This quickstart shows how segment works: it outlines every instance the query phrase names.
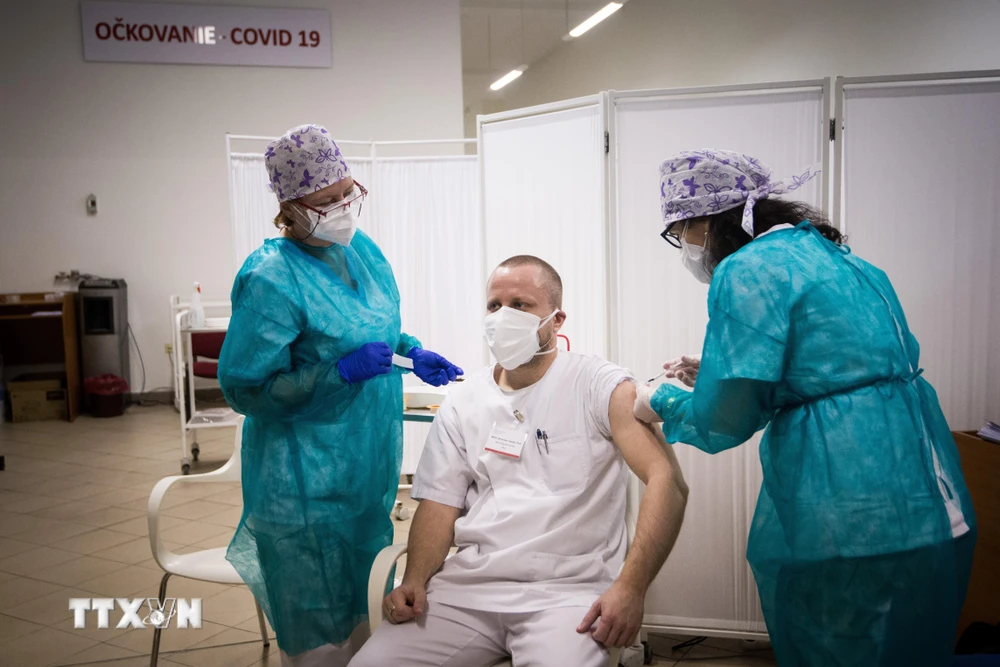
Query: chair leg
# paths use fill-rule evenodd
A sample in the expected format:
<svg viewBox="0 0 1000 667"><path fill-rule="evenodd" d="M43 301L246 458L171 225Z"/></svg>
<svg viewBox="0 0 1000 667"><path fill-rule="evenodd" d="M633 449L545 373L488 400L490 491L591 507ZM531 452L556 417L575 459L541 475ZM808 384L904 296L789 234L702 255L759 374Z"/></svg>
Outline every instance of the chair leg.
<svg viewBox="0 0 1000 667"><path fill-rule="evenodd" d="M153 642L151 652L150 667L157 667L158 658L161 635L161 628L157 626L154 630ZM166 572L161 580L158 598L161 608L165 599L168 580L172 573Z"/></svg>
<svg viewBox="0 0 1000 667"><path fill-rule="evenodd" d="M256 609L258 618L263 645L266 648L270 646L270 643L264 615L261 607L257 601L255 600Z"/></svg>

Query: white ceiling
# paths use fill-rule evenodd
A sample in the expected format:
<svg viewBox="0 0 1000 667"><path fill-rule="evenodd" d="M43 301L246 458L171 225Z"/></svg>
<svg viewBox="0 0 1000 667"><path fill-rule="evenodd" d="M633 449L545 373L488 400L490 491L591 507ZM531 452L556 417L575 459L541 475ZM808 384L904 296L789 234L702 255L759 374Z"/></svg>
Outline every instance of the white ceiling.
<svg viewBox="0 0 1000 667"><path fill-rule="evenodd" d="M460 0L465 134L473 138L476 134L475 118L477 114L491 113L504 108L505 97L516 91L519 82L515 80L501 91L490 91L490 84L511 70L523 66L528 66L525 78L532 75L531 67L565 43L562 38L573 28L607 4L607 0L506 0Z"/></svg>
<svg viewBox="0 0 1000 667"><path fill-rule="evenodd" d="M606 4L607 0L489 0L460 0L463 68L463 73L468 77L482 77L492 81L514 68L535 63L560 45L565 34Z"/></svg>

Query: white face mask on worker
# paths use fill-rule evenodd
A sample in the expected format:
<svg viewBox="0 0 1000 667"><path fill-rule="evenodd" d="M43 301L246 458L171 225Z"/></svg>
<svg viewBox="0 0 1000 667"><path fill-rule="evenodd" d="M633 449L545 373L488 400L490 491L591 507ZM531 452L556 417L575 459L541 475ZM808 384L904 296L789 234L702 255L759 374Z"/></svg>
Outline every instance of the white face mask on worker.
<svg viewBox="0 0 1000 667"><path fill-rule="evenodd" d="M708 268L709 255L705 247L687 243L682 237L681 242L681 259L683 264L694 276L698 281L708 285L711 281L712 277L712 271Z"/></svg>
<svg viewBox="0 0 1000 667"><path fill-rule="evenodd" d="M484 324L485 337L493 355L505 370L511 371L527 363L538 354L554 353L556 348L539 353L541 347L538 336L538 330L558 313L558 308L544 319L532 314L504 306L486 316Z"/></svg>
<svg viewBox="0 0 1000 667"><path fill-rule="evenodd" d="M310 235L321 240L345 246L350 244L356 231L358 218L358 205L344 206L340 201L324 210L319 212L300 206L295 207L298 220L302 226L310 231Z"/></svg>

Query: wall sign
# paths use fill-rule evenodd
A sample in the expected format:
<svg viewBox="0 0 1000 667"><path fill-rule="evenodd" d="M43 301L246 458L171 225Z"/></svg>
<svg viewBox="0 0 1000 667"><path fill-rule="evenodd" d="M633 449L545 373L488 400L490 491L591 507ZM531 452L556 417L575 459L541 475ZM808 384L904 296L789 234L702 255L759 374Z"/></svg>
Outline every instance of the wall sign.
<svg viewBox="0 0 1000 667"><path fill-rule="evenodd" d="M332 53L330 16L327 10L274 9L227 6L111 2L83 0L82 4L82 23L85 61L109 62L205 64L331 68Z"/></svg>

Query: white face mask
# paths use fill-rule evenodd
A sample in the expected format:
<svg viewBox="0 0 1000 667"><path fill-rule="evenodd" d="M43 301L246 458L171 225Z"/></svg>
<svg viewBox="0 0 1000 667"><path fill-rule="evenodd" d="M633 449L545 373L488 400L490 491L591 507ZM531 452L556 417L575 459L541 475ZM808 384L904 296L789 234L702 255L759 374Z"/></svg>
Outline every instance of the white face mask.
<svg viewBox="0 0 1000 667"><path fill-rule="evenodd" d="M358 213L357 208L353 206L328 214L317 220L313 228L313 235L322 240L346 246L350 244L357 229ZM317 214L310 212L314 218L320 218Z"/></svg>
<svg viewBox="0 0 1000 667"><path fill-rule="evenodd" d="M555 348L539 353L541 347L538 336L538 330L558 313L558 309L543 320L535 315L504 306L486 316L484 324L485 337L492 352L501 366L506 370L511 371L527 363L537 355L555 352Z"/></svg>
<svg viewBox="0 0 1000 667"><path fill-rule="evenodd" d="M309 234L306 238L313 236L321 240L346 246L350 244L355 233L362 203L366 192L359 184L357 190L353 189L348 195L346 199L332 203L325 208L314 210L294 201L293 212L297 222L304 228L309 230Z"/></svg>
<svg viewBox="0 0 1000 667"><path fill-rule="evenodd" d="M705 247L687 243L682 236L681 239L681 259L683 264L694 276L698 281L705 284L710 284L712 277L712 270L708 268L709 256Z"/></svg>
<svg viewBox="0 0 1000 667"><path fill-rule="evenodd" d="M344 207L340 201L319 213L297 205L294 210L299 223L310 231L309 235L321 240L346 246L350 244L357 227L357 206Z"/></svg>

